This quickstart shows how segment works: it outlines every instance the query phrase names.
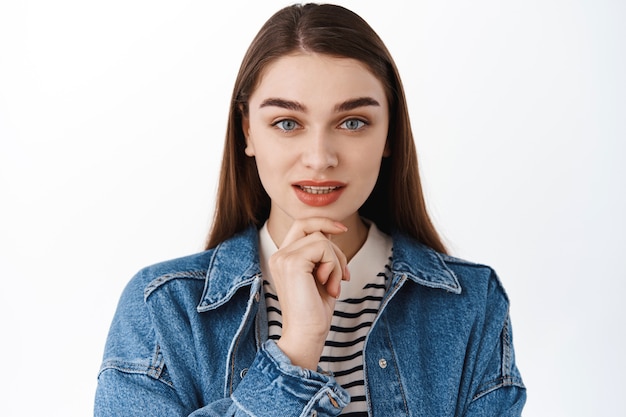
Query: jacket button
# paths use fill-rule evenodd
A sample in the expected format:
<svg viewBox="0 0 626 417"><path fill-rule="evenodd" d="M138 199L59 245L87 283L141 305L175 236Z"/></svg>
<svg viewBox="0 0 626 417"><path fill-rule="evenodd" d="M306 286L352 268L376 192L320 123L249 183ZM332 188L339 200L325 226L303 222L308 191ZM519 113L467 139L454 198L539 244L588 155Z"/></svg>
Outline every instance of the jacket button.
<svg viewBox="0 0 626 417"><path fill-rule="evenodd" d="M311 414L311 417L317 417L318 414L316 410L313 410Z"/></svg>
<svg viewBox="0 0 626 417"><path fill-rule="evenodd" d="M240 377L243 379L246 375L248 371L248 368L243 368L245 369L242 369L240 373Z"/></svg>
<svg viewBox="0 0 626 417"><path fill-rule="evenodd" d="M379 360L379 366L383 369L385 369L387 367L387 363L386 359L382 358L380 359Z"/></svg>

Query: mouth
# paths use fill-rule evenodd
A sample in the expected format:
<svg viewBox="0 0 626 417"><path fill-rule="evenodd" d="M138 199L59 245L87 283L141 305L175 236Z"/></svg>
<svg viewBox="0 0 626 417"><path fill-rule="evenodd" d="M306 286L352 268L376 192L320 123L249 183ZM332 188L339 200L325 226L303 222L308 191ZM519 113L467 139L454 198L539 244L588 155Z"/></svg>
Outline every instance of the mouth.
<svg viewBox="0 0 626 417"><path fill-rule="evenodd" d="M297 198L303 203L309 206L316 207L320 207L330 205L339 199L345 188L346 184L334 181L321 182L309 181L301 181L293 185Z"/></svg>
<svg viewBox="0 0 626 417"><path fill-rule="evenodd" d="M342 187L337 186L313 186L297 185L298 188L303 191L310 194L328 194Z"/></svg>

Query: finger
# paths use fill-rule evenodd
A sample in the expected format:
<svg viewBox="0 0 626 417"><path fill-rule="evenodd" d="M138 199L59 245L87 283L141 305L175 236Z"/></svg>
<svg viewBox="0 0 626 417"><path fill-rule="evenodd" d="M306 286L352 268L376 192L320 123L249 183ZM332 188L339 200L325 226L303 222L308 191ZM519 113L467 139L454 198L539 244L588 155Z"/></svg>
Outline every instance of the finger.
<svg viewBox="0 0 626 417"><path fill-rule="evenodd" d="M349 273L347 270L347 259L344 253L333 243L329 241L332 252L327 251L323 254L327 255L317 265L314 275L315 279L326 288L327 293L334 298L338 298L341 290L341 280L349 280Z"/></svg>
<svg viewBox="0 0 626 417"><path fill-rule="evenodd" d="M315 232L300 239L292 243L288 246L284 246L276 253L280 253L298 256L310 262L316 267L323 263L329 263L338 264L341 272L345 281L349 279L344 270L347 264L347 259L344 253L335 243L320 232ZM325 279L330 272L330 268L329 271L324 277Z"/></svg>
<svg viewBox="0 0 626 417"><path fill-rule="evenodd" d="M348 230L346 226L341 223L328 218L318 217L302 219L295 220L282 242L281 247L288 245L308 235L319 232L325 235L334 235L343 233Z"/></svg>
<svg viewBox="0 0 626 417"><path fill-rule="evenodd" d="M338 264L332 263L321 263L316 269L314 275L317 282L322 285L328 295L334 298L338 298L340 294L341 288L340 283L343 278L342 268Z"/></svg>
<svg viewBox="0 0 626 417"><path fill-rule="evenodd" d="M346 274L347 258L338 246L325 237L322 233L316 232L301 239L281 249L272 255L269 260L270 269L279 273L275 276L292 276L297 275L299 271L309 274L321 285L328 285L329 291L332 296L337 296L340 291L340 281L350 278Z"/></svg>
<svg viewBox="0 0 626 417"><path fill-rule="evenodd" d="M307 272L310 273L321 264L338 264L345 256L339 248L321 232L315 232L296 241L287 246L283 246L269 259L274 261L275 266L280 263L294 267L298 265L308 265Z"/></svg>

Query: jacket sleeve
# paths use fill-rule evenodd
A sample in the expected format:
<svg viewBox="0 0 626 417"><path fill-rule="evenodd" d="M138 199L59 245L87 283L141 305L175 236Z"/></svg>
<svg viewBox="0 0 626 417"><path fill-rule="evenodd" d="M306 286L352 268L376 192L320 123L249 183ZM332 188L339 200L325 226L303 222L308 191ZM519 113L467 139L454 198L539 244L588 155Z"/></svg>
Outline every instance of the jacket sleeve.
<svg viewBox="0 0 626 417"><path fill-rule="evenodd" d="M144 415L170 417L180 416L199 417L222 417L226 416L239 417L275 417L279 409L282 416L338 416L349 401L348 395L331 377L320 373L310 372L286 363L278 364L268 351L261 351L253 366L230 398L225 398L197 408L189 404L183 404L172 386L143 372L139 372L109 368L101 372L98 381L94 417L112 417Z"/></svg>
<svg viewBox="0 0 626 417"><path fill-rule="evenodd" d="M170 330L179 333L175 341L159 341L163 333L156 330L151 312L144 300L145 279L138 276L128 284L121 298L109 332L97 385L94 408L94 417L148 416L179 417L215 417L220 416L245 417L265 417L276 416L278 409L281 416L337 416L349 401L349 397L332 376L321 372L312 372L293 365L272 340L262 345L248 371L231 395L223 394L225 383L224 379L209 381L201 376L193 374L195 366L182 364L165 353L174 349L189 352L189 358L196 355L188 349L194 349L192 335L185 332L181 323L185 322L185 317L181 317L180 323L172 323ZM176 344L167 349L161 349L161 344ZM227 358L215 358L221 362ZM202 398L214 398L208 402Z"/></svg>
<svg viewBox="0 0 626 417"><path fill-rule="evenodd" d="M180 416L199 417L222 417L226 416L239 417L274 417L279 410L281 416L338 416L349 401L349 396L335 381L333 377L319 372L312 372L289 364L285 356L271 340L262 347L248 373L231 396L202 406L183 404L176 392L175 388L162 378L151 375L146 370L118 369L112 367L102 370L99 376L94 415L98 417L114 417L144 415L170 417Z"/></svg>
<svg viewBox="0 0 626 417"><path fill-rule="evenodd" d="M510 318L507 314L498 342L492 351L478 388L474 395L466 413L464 417L520 417L526 400L526 390L516 365L512 338Z"/></svg>
<svg viewBox="0 0 626 417"><path fill-rule="evenodd" d="M281 416L337 416L349 402L349 394L338 384L334 378L320 369L316 372L292 365L287 357L272 340L265 342L248 372L231 397L238 410L244 410L246 415L264 417L276 416L279 409Z"/></svg>

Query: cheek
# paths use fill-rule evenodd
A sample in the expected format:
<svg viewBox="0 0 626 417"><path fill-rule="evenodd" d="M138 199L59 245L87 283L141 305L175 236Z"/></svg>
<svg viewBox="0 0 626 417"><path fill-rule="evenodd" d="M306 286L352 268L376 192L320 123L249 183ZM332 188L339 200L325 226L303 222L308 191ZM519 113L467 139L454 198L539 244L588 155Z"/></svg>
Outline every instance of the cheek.
<svg viewBox="0 0 626 417"><path fill-rule="evenodd" d="M366 192L369 195L373 189L378 179L384 154L384 146L377 146L377 147L370 149L370 151L361 155L361 157L354 160L354 168L358 172Z"/></svg>
<svg viewBox="0 0 626 417"><path fill-rule="evenodd" d="M272 166L264 163L257 158L256 162L257 170L261 184L266 193L272 198L274 194L273 190L277 182L276 178L280 176L272 171Z"/></svg>
<svg viewBox="0 0 626 417"><path fill-rule="evenodd" d="M265 189L273 187L278 183L285 180L288 176L290 168L293 164L292 157L281 149L274 146L261 146L257 143L255 150L255 160L260 179Z"/></svg>
<svg viewBox="0 0 626 417"><path fill-rule="evenodd" d="M275 168L275 165L270 163L262 154L257 152L255 159L258 172L260 177L262 181L266 178L272 175L273 168Z"/></svg>
<svg viewBox="0 0 626 417"><path fill-rule="evenodd" d="M356 183L360 184L359 188L360 188L359 194L369 195L373 189L377 181L381 166L381 158L372 157L372 154L367 154L363 153L351 159L350 165L351 167L353 181L356 180Z"/></svg>
<svg viewBox="0 0 626 417"><path fill-rule="evenodd" d="M360 171L363 175L368 177L373 176L377 177L379 169L382 163L382 159L386 156L385 144L381 141L377 141L369 146L361 148L358 153L353 151L350 154L351 162L356 170Z"/></svg>

